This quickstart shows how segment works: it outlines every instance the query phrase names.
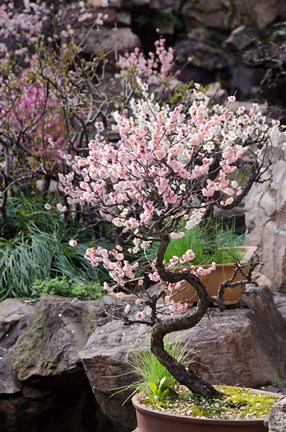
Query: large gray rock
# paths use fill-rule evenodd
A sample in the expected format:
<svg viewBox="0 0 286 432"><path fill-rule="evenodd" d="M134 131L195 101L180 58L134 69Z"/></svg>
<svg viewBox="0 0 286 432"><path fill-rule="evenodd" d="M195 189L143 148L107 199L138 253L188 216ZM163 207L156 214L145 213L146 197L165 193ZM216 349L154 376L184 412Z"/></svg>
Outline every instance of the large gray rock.
<svg viewBox="0 0 286 432"><path fill-rule="evenodd" d="M0 303L0 346L4 348L10 348L16 341L20 335L24 332L27 327L27 323L34 312L33 302L27 302L21 299L14 299L10 298L12 299L7 299Z"/></svg>
<svg viewBox="0 0 286 432"><path fill-rule="evenodd" d="M108 28L102 28L99 34L98 30L90 30L87 37L85 39L84 44L83 53L88 54L93 54L100 51L107 53L115 51L118 52L123 52L127 51L132 52L136 47L140 47L141 43L137 35L134 34L130 28L126 27L116 28L112 29Z"/></svg>
<svg viewBox="0 0 286 432"><path fill-rule="evenodd" d="M34 309L32 305L20 299L7 299L0 303L0 394L9 394L11 395L20 391L21 386L14 371L13 371L9 362L9 350L15 343L20 335L26 331L28 321L34 312Z"/></svg>
<svg viewBox="0 0 286 432"><path fill-rule="evenodd" d="M271 159L272 165L267 173L268 181L261 183L254 184L245 201L245 217L247 229L246 244L257 245L262 255L263 265L261 271L271 280L273 289L286 292L286 220L285 216L286 208L286 133L281 133L272 138Z"/></svg>
<svg viewBox="0 0 286 432"><path fill-rule="evenodd" d="M0 430L4 432L67 432L114 432L113 428L104 417L94 398L77 352L85 345L88 338L96 326L106 322L103 303L91 301L84 302L73 299L44 295L39 302L32 306L20 300L14 299L7 300L0 304L0 345L0 375Z"/></svg>
<svg viewBox="0 0 286 432"><path fill-rule="evenodd" d="M104 315L104 307L102 303L94 301L85 302L75 299L69 299L61 297L43 295L37 305L33 316L26 332L20 336L10 351L10 362L20 381L30 381L37 380L41 377L59 376L64 373L73 373L79 371L81 367L80 361L78 353L85 345L90 334L95 328Z"/></svg>
<svg viewBox="0 0 286 432"><path fill-rule="evenodd" d="M104 413L120 431L125 432L132 430L136 426L135 413L130 400L126 401L131 392L125 391L116 392L118 389L130 384L136 379L135 375L130 373L130 368L127 363L128 355L137 350L142 349L148 350L148 342L147 336L149 331L145 326L139 324L127 326L120 320L116 320L109 323L91 335L85 348L80 354L83 362L86 373L97 401Z"/></svg>
<svg viewBox="0 0 286 432"><path fill-rule="evenodd" d="M270 414L269 419L269 425L268 423L269 432L285 432L286 428L286 397L284 397L278 401L274 406Z"/></svg>
<svg viewBox="0 0 286 432"><path fill-rule="evenodd" d="M216 308L212 309L210 318L206 317L196 326L189 330L181 332L175 335L179 340L187 344L188 348L194 351L194 358L197 362L195 368L202 376L213 383L237 384L254 387L271 383L277 375L282 378L286 378L286 366L284 360L286 353L285 324L283 319L275 307L271 291L266 287L248 288L242 299L245 308L232 309L226 310L222 315ZM89 380L97 400L106 416L122 431L129 431L135 424L135 420L132 414L130 402L121 407L127 396L127 392L118 393L113 396L117 388L128 385L134 380L134 376L127 373L130 369L128 365L128 357L132 352L145 349L148 345L148 335L150 330L142 325L138 324L127 326L120 321L114 321L107 324L91 335L85 348L80 354Z"/></svg>

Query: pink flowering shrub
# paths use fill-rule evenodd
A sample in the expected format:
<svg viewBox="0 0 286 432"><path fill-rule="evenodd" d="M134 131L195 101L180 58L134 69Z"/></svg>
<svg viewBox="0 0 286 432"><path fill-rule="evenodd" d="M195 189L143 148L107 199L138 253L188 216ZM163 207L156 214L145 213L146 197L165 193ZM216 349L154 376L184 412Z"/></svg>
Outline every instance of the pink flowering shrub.
<svg viewBox="0 0 286 432"><path fill-rule="evenodd" d="M86 258L95 266L103 264L116 284L123 286L129 281L136 281L139 311L133 319L152 326L151 349L163 365L183 384L193 391L209 396L216 393L215 389L196 375L189 373L163 349L163 338L167 333L192 327L201 319L214 299L223 311L223 293L226 286L234 286L233 280L226 281L220 288L217 297L210 297L199 277L215 269L215 262L207 269L200 267L189 270L186 266L177 272L165 266L164 255L171 238L178 238L184 234L176 231L183 217L188 228L195 225L215 206L227 209L239 203L246 194L254 181L259 180L263 155L270 142L271 133L279 127L274 121L270 126L255 104L248 113L241 107L234 113L230 106L234 98L230 97L224 106L212 106L207 96L195 85L192 94L193 104L186 111L182 105L172 108L155 102L153 94L149 94L147 85L138 80L142 98L130 100L130 112L114 112L115 129L119 135L119 142L113 143L106 140L101 125L95 138L89 142L89 154L68 159L73 172L60 176L61 190L66 194L68 203L73 206L89 206L118 232L116 247L109 250L100 246L86 250ZM196 289L199 299L197 311L193 312L187 309L187 305L170 302L170 292L186 280ZM137 261L128 261L122 245L129 243L129 253L136 254L140 249L148 260L148 249L155 241L159 245L156 259L144 267ZM183 265L190 265L195 255L191 248L183 256ZM158 303L162 298L169 307L163 322ZM248 275L242 273L242 284L250 283L253 265ZM73 182L75 175L82 178L76 187ZM243 180L238 178L238 168L244 173ZM156 285L156 291L148 292L151 286ZM125 315L130 314L130 307L125 307Z"/></svg>
<svg viewBox="0 0 286 432"><path fill-rule="evenodd" d="M50 11L45 2L33 2L29 0L24 0L22 8L19 6L17 7L14 0L2 0L0 7L0 36L2 40L0 44L0 59L9 57L11 53L10 49L16 48L12 52L18 59L23 57L29 59L27 55L28 51L27 43L30 45L35 43L37 38L42 32L43 25L48 18ZM12 47L6 45L13 41L14 46Z"/></svg>
<svg viewBox="0 0 286 432"><path fill-rule="evenodd" d="M130 101L131 115L113 113L120 139L117 144L106 142L103 135L99 133L89 144L89 154L86 158L77 156L71 163L73 170L83 179L76 188L72 187L74 174L60 177L62 190L68 195L68 201L71 205L87 203L100 212L103 219L120 229L123 235L129 236L133 244L131 250L136 253L140 249L146 249L150 243L166 233L172 238L179 238L185 234L175 232L177 225L181 218L185 219L187 229L199 222L206 210L215 205L226 209L243 197L243 186L235 179L240 160L251 154L249 144L261 142L269 132L268 125L256 106L247 114L241 109L235 113L231 111L229 102L224 106L209 107L209 100L203 93L193 90L194 103L186 113L181 105L171 110L167 105L160 107L147 92L147 87L141 83L142 99ZM96 265L101 262L110 269L111 275L117 283L122 284L128 279L133 278L138 264L129 265L119 250L105 251L101 247L87 251L87 258ZM152 279L160 280L156 269L147 275ZM190 261L193 257L192 251L187 251L185 260Z"/></svg>
<svg viewBox="0 0 286 432"><path fill-rule="evenodd" d="M34 155L42 158L43 162L51 164L58 156L57 151L62 145L64 132L59 100L55 94L51 90L44 79L37 74L38 60L37 56L33 56L29 68L23 70L20 76L14 75L10 75L10 93L5 97L4 91L0 100L1 124L3 128L7 129L14 142L18 141L20 145L26 146L30 156ZM6 82L1 86L5 90Z"/></svg>

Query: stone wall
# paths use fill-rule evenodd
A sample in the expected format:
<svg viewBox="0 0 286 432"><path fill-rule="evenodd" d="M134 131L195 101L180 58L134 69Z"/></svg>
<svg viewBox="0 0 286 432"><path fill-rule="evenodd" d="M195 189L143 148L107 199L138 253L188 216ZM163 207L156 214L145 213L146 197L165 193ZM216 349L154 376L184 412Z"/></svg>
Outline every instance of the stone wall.
<svg viewBox="0 0 286 432"><path fill-rule="evenodd" d="M197 82L206 83L218 81L231 93L236 92L237 97L242 100L257 95L257 91L266 69L262 66L254 68L247 66L242 59L242 53L252 45L254 39L260 40L262 38L274 42L277 35L272 28L272 23L283 22L286 18L286 5L284 0L263 0L252 2L244 0L88 0L90 6L94 13L99 12L107 13L109 17L105 25L103 41L110 49L110 44L114 46L117 44L120 50L131 49L140 43L146 52L153 48L153 42L158 37L157 28L166 39L167 43L175 48L176 60L179 69L182 68L181 79L185 81L193 80ZM96 32L92 32L87 39L86 49L90 53L94 51L98 42L98 36ZM116 37L112 31L115 22L119 30Z"/></svg>
<svg viewBox="0 0 286 432"><path fill-rule="evenodd" d="M136 425L135 413L130 400L126 402L131 390L117 392L118 388L129 385L139 378L129 370L128 358L133 353L148 349L149 327L140 324L124 325L123 321L114 318L119 305L110 305L111 298L105 298L105 303L98 301L83 301L43 295L38 303L28 303L20 299L8 299L0 303L0 432L130 432ZM256 387L273 383L277 377L281 380L286 380L286 366L284 360L286 356L285 321L277 309L270 289L265 286L253 287L247 288L241 299L241 308L229 308L223 314L215 308L195 327L175 335L175 339L186 345L197 372L212 383L237 384Z"/></svg>
<svg viewBox="0 0 286 432"><path fill-rule="evenodd" d="M262 266L261 271L271 281L272 289L286 292L286 133L282 133L272 138L272 145L270 157L272 164L269 171L265 176L265 180L270 179L262 183L258 183L254 184L245 201L245 213L246 224L248 232L246 238L247 244L257 245L262 255Z"/></svg>

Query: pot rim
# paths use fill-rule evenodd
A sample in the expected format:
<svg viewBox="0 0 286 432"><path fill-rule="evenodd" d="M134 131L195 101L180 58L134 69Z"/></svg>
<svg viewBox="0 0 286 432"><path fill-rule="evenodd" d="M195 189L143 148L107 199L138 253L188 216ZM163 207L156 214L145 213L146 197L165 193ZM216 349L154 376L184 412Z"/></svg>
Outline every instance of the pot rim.
<svg viewBox="0 0 286 432"><path fill-rule="evenodd" d="M183 422L187 422L190 421L194 424L203 424L222 425L226 426L235 424L241 426L260 424L265 422L265 420L268 420L268 416L263 418L251 419L214 419L201 417L189 416L174 414L158 411L142 405L138 399L140 393L136 394L132 397L132 403L135 409L152 417L157 417L166 418L170 421L175 421L178 419ZM268 394L272 396L277 396L277 402L281 397L281 395L271 392L269 392L257 389L249 389L256 392Z"/></svg>

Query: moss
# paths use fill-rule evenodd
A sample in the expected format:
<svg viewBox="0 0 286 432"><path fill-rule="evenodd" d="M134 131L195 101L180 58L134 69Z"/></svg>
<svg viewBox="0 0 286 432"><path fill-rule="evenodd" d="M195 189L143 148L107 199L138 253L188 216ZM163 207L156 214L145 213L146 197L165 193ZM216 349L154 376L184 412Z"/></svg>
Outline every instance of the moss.
<svg viewBox="0 0 286 432"><path fill-rule="evenodd" d="M168 413L207 418L228 419L262 419L268 416L273 406L277 401L280 396L272 395L266 393L238 387L222 386L215 387L223 394L218 398L208 399L193 393L183 388L179 389L178 396L174 399L166 399L158 404L151 403L149 399L144 396L140 402L151 407L154 409Z"/></svg>
<svg viewBox="0 0 286 432"><path fill-rule="evenodd" d="M48 364L50 368L55 368L59 361L57 351L52 348L47 349L47 342L51 337L56 328L51 328L48 323L45 315L42 311L38 311L34 317L29 330L22 335L18 340L12 352L11 356L13 367L17 372L19 379L25 379L30 370L40 363L42 367L47 368Z"/></svg>

